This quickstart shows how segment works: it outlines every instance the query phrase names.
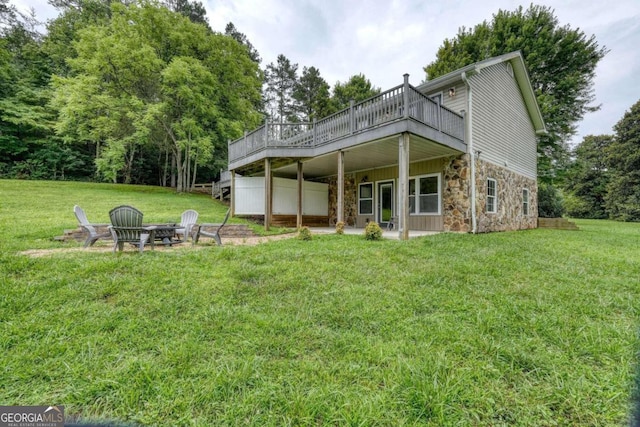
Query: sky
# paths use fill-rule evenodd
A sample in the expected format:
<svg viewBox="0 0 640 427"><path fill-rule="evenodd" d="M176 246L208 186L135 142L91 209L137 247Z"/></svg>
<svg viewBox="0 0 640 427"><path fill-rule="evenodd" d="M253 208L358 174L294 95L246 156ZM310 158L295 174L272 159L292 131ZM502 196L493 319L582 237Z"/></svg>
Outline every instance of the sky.
<svg viewBox="0 0 640 427"><path fill-rule="evenodd" d="M448 0L200 0L205 6L210 24L214 31L224 32L227 23L232 22L239 31L245 34L262 58L262 67L275 62L279 54L284 54L291 62L299 64L299 74L304 66L318 68L323 78L332 86L338 81L345 82L353 75L363 74L377 87L384 91L402 83L404 73L410 73L410 84L417 85L426 78L423 67L435 59L438 48L446 38L454 38L461 26L470 28L485 20L489 21L500 9L514 11L521 5L526 8L531 3L506 0ZM614 126L640 97L640 0L619 0L608 2L590 0L541 0L534 4L552 7L561 26L568 25L573 29L580 29L589 37L594 34L599 45L610 50L598 65L594 82L595 104L600 106L599 112L587 113L578 126L578 133L571 143L578 144L585 135L612 134ZM11 0L20 10L34 9L38 18L44 20L56 17L56 11L46 4L46 0Z"/></svg>

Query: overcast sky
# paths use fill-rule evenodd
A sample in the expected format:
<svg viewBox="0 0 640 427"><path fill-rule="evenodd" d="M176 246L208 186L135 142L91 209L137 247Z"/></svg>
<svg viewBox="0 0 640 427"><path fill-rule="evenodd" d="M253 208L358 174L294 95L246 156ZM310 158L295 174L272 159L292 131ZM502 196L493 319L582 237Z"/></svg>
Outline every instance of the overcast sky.
<svg viewBox="0 0 640 427"><path fill-rule="evenodd" d="M425 79L423 67L435 59L436 51L445 38L454 38L460 26L472 27L484 20L488 20L500 9L512 11L522 4L526 8L531 3L506 0L485 1L469 0L436 1L432 0L315 0L200 0L205 5L211 28L223 32L227 22L233 22L237 29L246 35L262 57L262 67L276 61L277 55L282 53L302 70L303 66L315 66L330 85L348 80L350 76L362 73L376 86L384 90L400 84L404 73L410 73L410 83L417 85ZM578 143L588 134L611 134L613 126L640 97L640 0L592 1L586 0L543 0L535 3L552 7L561 25L568 25L573 29L579 28L589 36L595 35L599 44L611 50L598 65L595 86L596 105L601 105L600 111L588 114L580 124L574 143ZM12 0L21 10L32 6L40 19L52 18L56 13L42 0Z"/></svg>

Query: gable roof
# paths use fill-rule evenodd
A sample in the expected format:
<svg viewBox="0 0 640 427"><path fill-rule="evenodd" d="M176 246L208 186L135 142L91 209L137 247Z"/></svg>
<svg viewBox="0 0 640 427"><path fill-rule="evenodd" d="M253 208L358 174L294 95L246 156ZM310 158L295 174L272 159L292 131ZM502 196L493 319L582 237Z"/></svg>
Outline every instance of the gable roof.
<svg viewBox="0 0 640 427"><path fill-rule="evenodd" d="M433 87L450 85L460 81L464 73L468 75L481 72L482 69L501 63L509 62L513 69L515 77L534 127L536 133L546 133L546 129L536 97L531 84L530 78L525 65L524 60L520 51L515 51L491 58L471 64L419 85L417 89L421 91L427 91Z"/></svg>

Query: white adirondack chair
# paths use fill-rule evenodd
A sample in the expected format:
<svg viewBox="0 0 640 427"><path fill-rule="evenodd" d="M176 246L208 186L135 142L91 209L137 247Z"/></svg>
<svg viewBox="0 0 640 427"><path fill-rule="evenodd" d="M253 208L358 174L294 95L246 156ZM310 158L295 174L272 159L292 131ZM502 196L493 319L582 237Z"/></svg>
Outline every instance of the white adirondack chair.
<svg viewBox="0 0 640 427"><path fill-rule="evenodd" d="M84 243L84 248L91 246L98 240L102 238L111 238L111 231L98 232L96 228L101 226L105 227L110 224L97 224L89 222L85 213L83 209L76 204L74 207L74 212L79 224L88 234L87 238Z"/></svg>

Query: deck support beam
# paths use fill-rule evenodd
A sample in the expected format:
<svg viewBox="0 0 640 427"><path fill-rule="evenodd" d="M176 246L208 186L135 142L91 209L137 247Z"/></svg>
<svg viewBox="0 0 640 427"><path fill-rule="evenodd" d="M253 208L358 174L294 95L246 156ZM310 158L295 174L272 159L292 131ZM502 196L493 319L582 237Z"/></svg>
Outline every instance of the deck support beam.
<svg viewBox="0 0 640 427"><path fill-rule="evenodd" d="M303 226L302 222L303 214L303 187L304 183L303 168L303 163L298 161L297 166L297 213L296 226L298 230Z"/></svg>
<svg viewBox="0 0 640 427"><path fill-rule="evenodd" d="M271 158L265 158L265 206L264 223L265 231L269 231L269 229L272 217L272 183Z"/></svg>
<svg viewBox="0 0 640 427"><path fill-rule="evenodd" d="M230 216L233 217L235 216L235 170L231 170L230 173ZM222 197L221 195L221 199L222 201ZM222 188L221 191L222 193Z"/></svg>
<svg viewBox="0 0 640 427"><path fill-rule="evenodd" d="M338 165L337 188L337 205L336 222L344 222L344 153L341 149L338 153Z"/></svg>
<svg viewBox="0 0 640 427"><path fill-rule="evenodd" d="M406 132L399 136L398 179L398 198L397 209L399 240L409 240L409 198L408 189L409 179L410 149L410 134Z"/></svg>

